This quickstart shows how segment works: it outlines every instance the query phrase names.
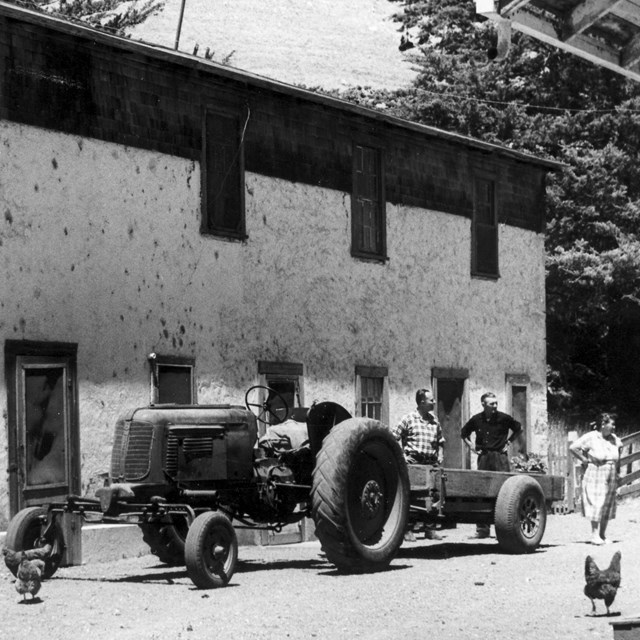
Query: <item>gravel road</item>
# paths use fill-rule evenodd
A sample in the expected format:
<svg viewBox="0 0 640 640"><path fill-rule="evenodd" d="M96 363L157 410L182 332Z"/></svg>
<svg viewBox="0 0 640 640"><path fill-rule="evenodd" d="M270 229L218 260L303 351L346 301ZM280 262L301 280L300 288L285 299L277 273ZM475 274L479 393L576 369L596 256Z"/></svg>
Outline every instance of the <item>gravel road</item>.
<svg viewBox="0 0 640 640"><path fill-rule="evenodd" d="M576 514L550 516L542 546L532 555L513 556L499 553L495 539L473 540L474 527L466 524L445 532L443 541L420 540L404 544L388 571L364 576L338 574L322 557L318 543L268 547L241 547L236 572L227 588L207 591L196 590L183 569L160 565L153 556L59 569L32 603L22 603L13 586L13 577L3 566L0 581L3 605L0 637L18 640L189 639L350 639L457 640L499 638L503 640L541 640L560 637L564 640L613 639L612 621L640 616L640 499L621 503L616 520L609 524L613 545L596 547L589 544L589 523ZM591 554L600 565L606 565L617 548L622 551L622 586L610 611L618 616L606 617L603 602L598 602L598 617L590 616L591 604L582 592L585 555Z"/></svg>

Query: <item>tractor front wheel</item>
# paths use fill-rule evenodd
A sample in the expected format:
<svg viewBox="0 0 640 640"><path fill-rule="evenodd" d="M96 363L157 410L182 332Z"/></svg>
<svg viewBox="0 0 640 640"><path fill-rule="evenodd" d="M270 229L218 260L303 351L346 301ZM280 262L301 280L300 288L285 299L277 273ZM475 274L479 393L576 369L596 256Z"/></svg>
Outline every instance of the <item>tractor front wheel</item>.
<svg viewBox="0 0 640 640"><path fill-rule="evenodd" d="M187 572L191 580L198 588L209 589L226 586L234 573L238 554L238 547L236 533L228 517L219 511L210 511L201 514L195 518L188 532L185 547L185 557Z"/></svg>

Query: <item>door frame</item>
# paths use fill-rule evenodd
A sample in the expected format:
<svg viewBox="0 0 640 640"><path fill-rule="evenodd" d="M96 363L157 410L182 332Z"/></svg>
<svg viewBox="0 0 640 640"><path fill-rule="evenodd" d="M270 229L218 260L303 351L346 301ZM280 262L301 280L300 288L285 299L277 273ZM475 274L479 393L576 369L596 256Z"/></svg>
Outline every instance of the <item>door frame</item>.
<svg viewBox="0 0 640 640"><path fill-rule="evenodd" d="M291 417L291 412L295 407L296 400L300 407L304 407L304 367L302 363L273 361L258 361L258 384L262 386L269 387L270 381L285 382L292 382L294 385L294 406L289 407L290 412L289 417ZM264 435L267 426L263 424L258 424L258 430L260 436ZM262 396L259 402L265 402L267 398Z"/></svg>
<svg viewBox="0 0 640 640"><path fill-rule="evenodd" d="M525 405L526 417L526 423L521 425L524 436L524 442L525 450L527 454L531 453L531 383L529 374L522 374L508 373L505 376L506 392L506 412L513 417L513 387L524 387L526 390L526 401ZM516 455L516 451L510 450L510 455Z"/></svg>
<svg viewBox="0 0 640 640"><path fill-rule="evenodd" d="M296 400L300 407L304 407L304 367L302 363L286 361L262 361L258 362L258 385L269 387L271 381L293 382L294 386L294 405ZM287 525L279 532L271 531L258 531L259 543L266 546L284 544L299 543L308 539L309 522L304 518L298 522ZM264 435L267 427L263 424L258 424L259 436ZM261 403L267 401L264 395L260 399Z"/></svg>
<svg viewBox="0 0 640 640"><path fill-rule="evenodd" d="M461 420L460 429L469 419L469 370L466 368L442 367L433 367L431 372L432 386L432 391L434 396L436 411L438 406L438 380L455 380L462 381L461 414ZM463 468L469 469L471 465L470 457L470 453L460 436L458 445L461 449L461 457ZM444 448L450 447L455 444L445 440Z"/></svg>
<svg viewBox="0 0 640 640"><path fill-rule="evenodd" d="M21 479L26 473L26 469L21 468L25 462L20 454L21 436L18 423L19 405L23 400L17 396L20 386L18 377L20 373L18 365L20 358L25 357L64 361L68 368L68 375L66 392L68 424L69 429L67 458L68 470L68 494L77 494L81 493L81 479L78 386L77 381L77 343L7 340L4 347L5 363L5 377L7 384L7 402L8 424L9 496L10 516L13 517L25 504ZM41 502L46 502L48 496L44 495Z"/></svg>

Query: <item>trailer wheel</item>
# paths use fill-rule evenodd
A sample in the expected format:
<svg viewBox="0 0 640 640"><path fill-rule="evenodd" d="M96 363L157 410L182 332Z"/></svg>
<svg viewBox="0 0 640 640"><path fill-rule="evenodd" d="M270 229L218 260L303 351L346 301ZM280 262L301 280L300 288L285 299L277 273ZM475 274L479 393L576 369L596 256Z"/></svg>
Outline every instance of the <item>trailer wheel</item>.
<svg viewBox="0 0 640 640"><path fill-rule="evenodd" d="M344 421L333 428L325 438L318 456L312 483L312 514L316 527L316 534L329 561L341 571L356 573L371 572L386 568L396 554L402 542L409 509L409 486L408 473L402 450L388 428L373 419L353 418Z"/></svg>
<svg viewBox="0 0 640 640"><path fill-rule="evenodd" d="M149 546L151 553L157 556L161 562L170 565L184 565L185 559L185 545L187 534L189 527L187 519L182 517L176 516L173 523L152 522L139 524L140 529L142 530L144 542Z"/></svg>
<svg viewBox="0 0 640 640"><path fill-rule="evenodd" d="M238 547L236 533L228 517L219 511L210 511L201 514L194 520L187 534L185 549L185 557L187 572L191 580L198 588L208 589L226 586L234 572L238 554Z"/></svg>
<svg viewBox="0 0 640 640"><path fill-rule="evenodd" d="M495 509L495 525L496 535L499 545L509 553L519 554L532 552L537 548L543 536L546 525L546 511L544 494L539 483L532 477L525 475L515 475L505 481L498 494Z"/></svg>
<svg viewBox="0 0 640 640"><path fill-rule="evenodd" d="M43 557L33 556L45 560L44 578L50 578L57 570L61 562L65 547L63 531L58 520L55 516L52 525L44 538L47 519L47 509L43 507L28 507L18 512L11 520L8 525L4 542L4 548L16 551L24 551L41 548L48 544L52 547L50 552ZM9 556L5 554L5 564L15 577L19 566L11 562Z"/></svg>

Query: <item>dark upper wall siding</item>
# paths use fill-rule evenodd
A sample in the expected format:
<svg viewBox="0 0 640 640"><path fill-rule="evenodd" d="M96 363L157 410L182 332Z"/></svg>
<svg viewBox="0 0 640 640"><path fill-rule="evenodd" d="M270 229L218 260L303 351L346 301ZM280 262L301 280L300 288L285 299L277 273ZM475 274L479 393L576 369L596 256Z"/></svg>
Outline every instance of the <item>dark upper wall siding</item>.
<svg viewBox="0 0 640 640"><path fill-rule="evenodd" d="M351 191L351 153L353 141L382 147L385 159L385 190L387 201L471 217L473 174L479 170L493 174L498 184L500 220L505 223L541 232L546 167L456 141L446 140L371 116L304 98L251 80L251 76L234 78L219 73L214 65L193 66L148 55L143 47L120 47L118 38L106 43L103 35L95 39L61 29L0 16L0 118L198 160L201 156L203 110L207 108L237 110L247 121L245 140L245 163L247 171L347 192Z"/></svg>

